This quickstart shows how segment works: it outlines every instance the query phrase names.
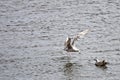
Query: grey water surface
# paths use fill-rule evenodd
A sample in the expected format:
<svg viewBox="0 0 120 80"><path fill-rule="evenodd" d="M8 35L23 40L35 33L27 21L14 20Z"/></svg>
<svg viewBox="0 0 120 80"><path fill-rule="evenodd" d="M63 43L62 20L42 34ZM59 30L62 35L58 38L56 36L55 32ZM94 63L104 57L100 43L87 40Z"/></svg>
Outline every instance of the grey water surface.
<svg viewBox="0 0 120 80"><path fill-rule="evenodd" d="M0 80L120 80L120 0L0 0ZM90 29L89 33L85 37L80 39L76 42L76 46L81 50L81 54L77 53L71 53L71 57L69 57L67 52L63 50L64 46L64 42L67 36L71 37L86 29ZM95 58L104 59L110 63L105 69L94 66L95 61L94 60Z"/></svg>

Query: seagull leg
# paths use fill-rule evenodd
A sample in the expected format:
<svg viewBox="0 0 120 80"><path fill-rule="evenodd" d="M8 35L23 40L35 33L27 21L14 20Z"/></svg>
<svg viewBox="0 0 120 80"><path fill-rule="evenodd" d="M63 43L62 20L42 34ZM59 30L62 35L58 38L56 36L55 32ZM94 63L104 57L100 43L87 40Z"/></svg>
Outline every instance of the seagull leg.
<svg viewBox="0 0 120 80"><path fill-rule="evenodd" d="M69 52L69 56L71 59L71 52Z"/></svg>
<svg viewBox="0 0 120 80"><path fill-rule="evenodd" d="M68 51L67 55L70 60L71 57L71 53L69 52Z"/></svg>

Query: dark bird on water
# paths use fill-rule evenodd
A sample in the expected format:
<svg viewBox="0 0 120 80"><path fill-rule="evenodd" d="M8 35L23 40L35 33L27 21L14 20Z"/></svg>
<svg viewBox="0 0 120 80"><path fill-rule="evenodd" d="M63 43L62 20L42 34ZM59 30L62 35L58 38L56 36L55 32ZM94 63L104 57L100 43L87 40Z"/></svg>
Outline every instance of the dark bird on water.
<svg viewBox="0 0 120 80"><path fill-rule="evenodd" d="M109 63L104 60L100 61L97 59L93 59L96 61L95 65L101 67L103 67L107 65Z"/></svg>

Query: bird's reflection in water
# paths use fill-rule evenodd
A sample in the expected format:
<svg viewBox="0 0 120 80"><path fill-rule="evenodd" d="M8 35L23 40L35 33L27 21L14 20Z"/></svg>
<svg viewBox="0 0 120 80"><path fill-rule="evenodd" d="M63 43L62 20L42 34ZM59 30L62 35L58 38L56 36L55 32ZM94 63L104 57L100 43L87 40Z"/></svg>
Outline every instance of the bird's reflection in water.
<svg viewBox="0 0 120 80"><path fill-rule="evenodd" d="M72 80L73 76L73 71L74 63L71 63L69 60L64 66L64 73L67 78L66 80Z"/></svg>
<svg viewBox="0 0 120 80"><path fill-rule="evenodd" d="M106 70L107 68L107 66L96 66L99 68L103 70Z"/></svg>

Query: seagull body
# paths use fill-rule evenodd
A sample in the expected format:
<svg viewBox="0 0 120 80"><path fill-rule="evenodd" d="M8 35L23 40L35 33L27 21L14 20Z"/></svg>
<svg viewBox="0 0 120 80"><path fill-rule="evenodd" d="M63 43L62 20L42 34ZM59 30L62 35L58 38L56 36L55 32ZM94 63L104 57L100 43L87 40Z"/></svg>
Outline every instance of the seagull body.
<svg viewBox="0 0 120 80"><path fill-rule="evenodd" d="M65 46L64 50L68 52L79 52L79 49L76 48L74 44L73 46L71 43L71 38L67 37L65 44Z"/></svg>
<svg viewBox="0 0 120 80"><path fill-rule="evenodd" d="M97 59L93 59L96 61L95 65L101 67L107 66L105 65L109 63L104 60L100 61Z"/></svg>
<svg viewBox="0 0 120 80"><path fill-rule="evenodd" d="M88 33L89 30L87 29L85 30L82 32L81 32L74 37L72 38L67 37L67 38L64 45L65 46L64 50L68 52L80 52L80 50L76 47L74 43L76 42L74 41L76 41L80 38L84 37L84 35ZM72 41L72 39L73 39L73 40Z"/></svg>

